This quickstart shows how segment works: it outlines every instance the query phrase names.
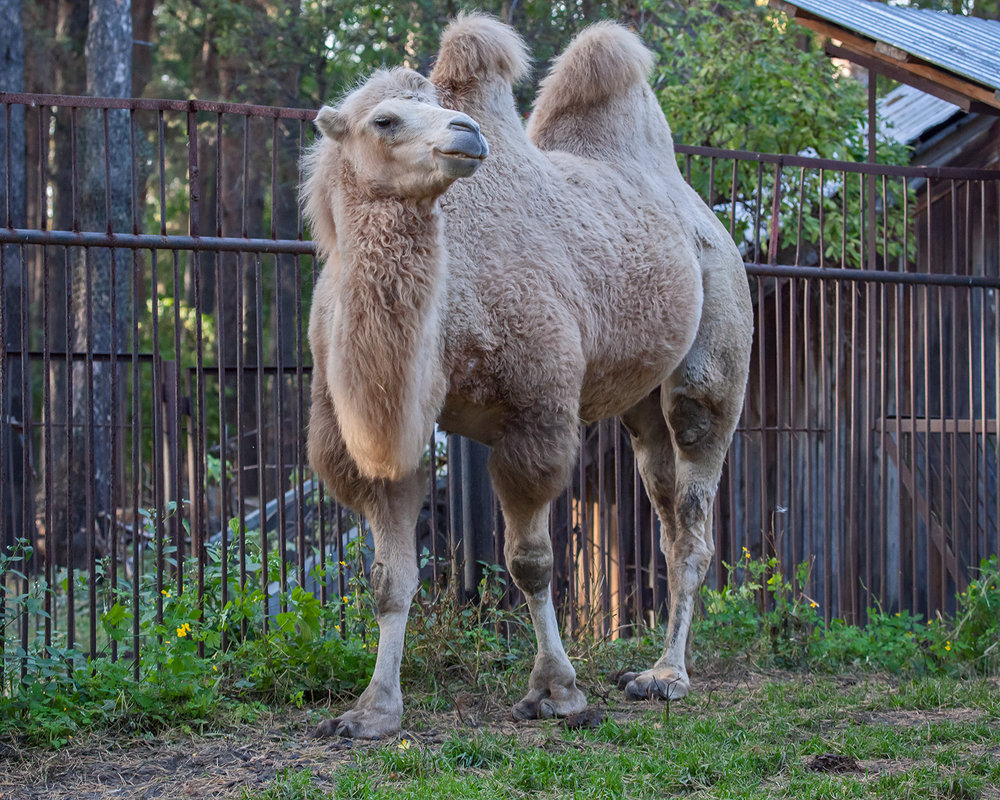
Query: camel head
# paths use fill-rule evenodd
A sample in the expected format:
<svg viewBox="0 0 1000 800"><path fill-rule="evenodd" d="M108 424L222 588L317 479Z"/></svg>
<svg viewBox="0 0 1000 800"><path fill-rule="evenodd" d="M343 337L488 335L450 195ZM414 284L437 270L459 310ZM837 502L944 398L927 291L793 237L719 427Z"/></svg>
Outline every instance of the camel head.
<svg viewBox="0 0 1000 800"><path fill-rule="evenodd" d="M390 196L408 200L423 200L439 197L455 179L472 176L490 151L478 124L466 114L441 107L437 101L434 86L425 78L410 69L377 70L362 86L352 92L336 107L324 106L316 117L317 128L329 140L338 144L340 162L351 171L358 187L374 196Z"/></svg>

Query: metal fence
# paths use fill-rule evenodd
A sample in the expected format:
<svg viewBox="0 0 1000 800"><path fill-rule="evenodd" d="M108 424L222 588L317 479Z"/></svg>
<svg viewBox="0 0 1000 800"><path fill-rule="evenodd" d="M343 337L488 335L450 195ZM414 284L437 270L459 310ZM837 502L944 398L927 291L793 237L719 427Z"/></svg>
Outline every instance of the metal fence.
<svg viewBox="0 0 1000 800"><path fill-rule="evenodd" d="M36 633L46 645L57 635L96 655L106 599L131 591L134 654L141 648L139 575L154 574L157 605L166 591L193 593L199 603L227 601L227 569L263 588L266 622L292 584L308 587L326 600L344 592L347 570L316 577L317 562L344 563L352 541L365 541L365 526L327 498L305 464L304 439L310 371L304 324L318 268L297 207L298 155L311 136L311 111L212 103L0 94L4 114L0 308L0 544L11 549L22 538L36 548L27 577L1 576L9 586L45 579L44 615L12 621L24 650ZM927 614L950 609L978 560L1000 549L998 250L1000 239L1000 172L883 166L677 147L686 176L726 222L745 255L756 316L756 334L745 410L725 468L715 510L717 555L708 583L721 585L744 556L776 557L787 574L803 561L812 564L804 591L831 617L862 621L869 606ZM571 486L553 505L551 524L556 556L555 590L568 625L614 634L663 618L667 588L657 522L639 483L627 440L617 420L581 429L581 458ZM484 447L438 434L428 445L432 469L418 535L426 579L474 592L480 561L502 563L502 524L482 469ZM211 561L223 569L218 598L205 586L205 568Z"/></svg>

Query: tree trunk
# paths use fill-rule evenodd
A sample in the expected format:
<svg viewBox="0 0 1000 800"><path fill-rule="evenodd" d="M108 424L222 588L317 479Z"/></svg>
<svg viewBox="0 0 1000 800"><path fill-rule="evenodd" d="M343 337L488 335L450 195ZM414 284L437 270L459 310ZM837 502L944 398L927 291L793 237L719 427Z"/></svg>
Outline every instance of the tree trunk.
<svg viewBox="0 0 1000 800"><path fill-rule="evenodd" d="M20 536L34 541L30 492L26 488L26 449L28 445L28 432L24 429L23 384L27 362L21 355L8 355L8 351L22 351L26 344L22 336L22 315L28 310L22 303L22 290L28 288L23 249L16 245L5 245L0 250L0 385L0 546L7 546ZM24 227L26 223L24 108L14 105L7 111L0 109L0 155L3 159L0 187L0 211L6 227ZM10 0L0 0L0 19L7 20L0 28L0 90L18 92L24 89L24 45L21 3Z"/></svg>
<svg viewBox="0 0 1000 800"><path fill-rule="evenodd" d="M152 70L153 37L155 29L153 12L156 0L133 0L131 14L134 37L132 79L131 93L133 97L140 97L151 78Z"/></svg>
<svg viewBox="0 0 1000 800"><path fill-rule="evenodd" d="M130 259L127 252L100 248L81 248L74 255L72 280L73 348L76 353L98 354L96 358L76 358L72 369L73 431L73 458L68 460L70 505L67 512L74 561L93 558L99 531L106 531L118 502L116 494L120 464L115 464L121 403L115 396L119 369L110 362L110 355L123 352L127 341L130 304ZM129 113L123 110L79 111L79 174L80 224L83 231L129 231L131 226ZM132 24L130 4L127 0L92 0L85 50L88 95L103 97L127 97L131 94L132 50Z"/></svg>
<svg viewBox="0 0 1000 800"><path fill-rule="evenodd" d="M46 420L51 432L52 464L46 463L44 468L52 473L52 496L47 498L51 522L46 531L46 547L53 547L56 563L65 564L70 528L68 509L73 506L69 485L70 471L71 439L67 425L69 376L65 357L59 356L52 359L49 377L53 400L50 419ZM40 83L41 75L34 75L32 89L79 96L86 91L85 72L82 57L86 38L89 3L55 0L54 38L67 43L65 47L54 49L53 68L48 84ZM70 109L61 108L55 111L52 141L52 167L50 177L52 192L52 230L71 230L76 220L73 190L73 130ZM47 247L45 255L49 278L49 306L46 310L52 350L59 352L73 349L68 327L67 300L69 294L69 250L63 247ZM40 42L39 46L48 49L50 42Z"/></svg>

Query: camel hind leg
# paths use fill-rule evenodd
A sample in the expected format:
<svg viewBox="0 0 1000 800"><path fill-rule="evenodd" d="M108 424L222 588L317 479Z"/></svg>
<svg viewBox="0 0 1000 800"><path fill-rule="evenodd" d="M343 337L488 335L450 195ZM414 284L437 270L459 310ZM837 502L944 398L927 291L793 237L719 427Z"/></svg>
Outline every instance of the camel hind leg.
<svg viewBox="0 0 1000 800"><path fill-rule="evenodd" d="M712 453L692 454L676 441L677 432L667 425L671 392L664 387L621 417L630 432L639 470L648 494L661 521L660 545L667 563L669 595L669 614L665 647L662 656L651 668L637 675L630 675L625 694L631 699L654 697L674 699L684 697L689 691L690 683L685 663L685 654L696 594L706 574L714 552L711 513L722 457L714 458ZM687 398L678 398L681 412L674 410L673 417L681 436L705 425L705 417Z"/></svg>
<svg viewBox="0 0 1000 800"><path fill-rule="evenodd" d="M749 295L742 266L723 274L714 286L706 285L705 308L696 341L681 364L660 388L621 417L630 432L640 474L662 524L660 545L668 568L669 614L664 652L652 667L627 681L626 694L631 699L654 697L673 699L685 696L690 688L685 658L695 598L707 572L715 549L712 526L712 509L725 458L741 411L749 359L752 324Z"/></svg>

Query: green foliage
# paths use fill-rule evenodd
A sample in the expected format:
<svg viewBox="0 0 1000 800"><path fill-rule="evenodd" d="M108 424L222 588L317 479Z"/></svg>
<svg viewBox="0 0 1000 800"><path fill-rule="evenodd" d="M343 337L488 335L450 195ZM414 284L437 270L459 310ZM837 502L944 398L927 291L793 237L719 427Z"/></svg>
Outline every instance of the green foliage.
<svg viewBox="0 0 1000 800"><path fill-rule="evenodd" d="M865 88L858 82L840 75L817 41L808 38L800 27L789 23L785 15L747 0L697 1L668 7L644 32L662 58L654 75L654 87L679 143L774 153L797 153L810 149L823 158L846 158L853 152L864 153L863 129L866 117Z"/></svg>
<svg viewBox="0 0 1000 800"><path fill-rule="evenodd" d="M865 87L851 77L841 75L817 43L798 26L790 24L784 14L746 0L699 0L682 6L666 5L643 33L662 58L654 74L654 87L678 143L779 154L799 154L850 161L867 160L867 107ZM753 162L735 164L734 175L721 163L714 181L705 169L691 175L692 184L733 230L734 238L762 261L772 251L780 263L816 264L825 262L851 267L866 266L865 210L869 183L861 175L831 171L785 169L777 178L769 167L759 174ZM877 217L876 253L882 264L913 255L903 249L902 215L894 211L904 202L902 187L892 182L875 186ZM882 164L903 164L908 160L906 148L878 134L877 159ZM774 214L779 215L778 242L771 241Z"/></svg>
<svg viewBox="0 0 1000 800"><path fill-rule="evenodd" d="M314 700L357 693L369 680L373 666L374 611L362 567L366 555L359 543L352 543L345 563L319 566L313 576L321 584L329 572L351 565L348 593L325 604L302 587L294 586L275 603L262 588L279 580L280 565L273 558L264 577L257 543L247 534L243 581L234 546L225 555L215 546L208 547L203 594L158 583L153 572L138 577L139 606L136 618L130 582L122 580L113 591L102 580L99 652L89 658L57 633L48 645L37 630L26 649L21 644L21 624L27 617L45 618L55 597L43 578L29 579L26 564L32 553L26 540L0 555L0 570L7 576L0 605L0 634L3 638L0 733L14 732L27 740L60 747L78 732L93 727L148 733L173 724L199 729L219 723L220 715L254 716L262 702L303 705ZM784 576L775 558L753 560L746 551L741 564L729 567L731 582L720 590L702 589L705 616L694 624L695 658L741 658L760 665L842 672L843 668L880 670L906 676L996 675L1000 670L1000 565L995 555L985 561L958 600L956 617L923 621L908 613L870 609L867 626L857 627L836 619L824 625L816 602L806 594L810 569L803 563L792 577ZM504 703L530 661L531 638L524 614L496 609L505 584L494 566L486 570L477 602L459 603L453 593L425 583L417 599L422 613L413 614L403 666L404 681L425 706L436 709L456 706L450 691L455 682ZM385 756L393 771L423 780L444 764L449 769L488 769L503 759L499 740L454 738L443 746L440 763L408 745ZM629 641L584 646L584 656L575 655L585 682L600 681L602 652L620 664L634 646ZM609 744L632 747L649 746L649 730L608 721L593 736ZM933 709L943 702L925 678L921 696L899 694L899 702ZM538 784L538 773L526 768L516 779L525 786ZM162 547L168 570L175 564L172 548ZM123 657L114 662L106 656L115 645ZM138 663L130 656L138 627ZM195 575L196 563L188 561L185 574ZM79 590L86 593L86 576L78 576ZM154 530L154 514L148 513L147 526ZM639 649L650 643L639 636Z"/></svg>
<svg viewBox="0 0 1000 800"><path fill-rule="evenodd" d="M416 599L422 611L411 618L408 633L408 645L404 653L403 674L407 679L423 683L426 690L433 692L444 675L460 676L473 686L489 690L498 681L506 680L502 673L528 656L524 645L530 646L531 632L528 622L522 615L501 609L498 604L506 586L503 569L497 565L482 563L483 573L475 602L459 602L453 589L439 593L426 581Z"/></svg>
<svg viewBox="0 0 1000 800"><path fill-rule="evenodd" d="M804 593L809 579L809 563L800 564L793 579L784 577L775 557L753 560L744 548L744 563L735 567L727 564L731 582L718 590L702 587L704 618L695 622L694 643L698 651L710 657L719 652L770 666L839 670L845 667L885 670L897 674L1000 674L1000 568L996 554L982 561L976 577L957 598L958 610L954 618L921 619L906 611L890 614L879 608L868 610L865 626L855 626L835 618L825 625L818 612L818 604Z"/></svg>
<svg viewBox="0 0 1000 800"><path fill-rule="evenodd" d="M707 613L702 628L696 635L714 643L724 652L750 652L762 643L766 644L768 655L778 666L790 666L801 662L808 650L811 635L819 621L816 603L803 592L809 577L809 563L802 563L791 581L783 575L776 556L754 561L744 547L744 562L736 567L724 564L731 577L730 583L719 590L702 587L702 599Z"/></svg>
<svg viewBox="0 0 1000 800"><path fill-rule="evenodd" d="M241 583L236 547L226 555L227 602L223 603L223 556L217 546L208 546L202 597L190 589L182 592L158 582L154 571L138 577L139 609L133 607L131 583L122 579L114 593L107 593L100 619L104 648L90 658L60 638L46 646L39 628L26 651L17 640L19 624L29 615L45 618L44 597L53 593L41 578L34 581L28 592L17 593L5 587L0 616L4 644L2 680L0 687L0 732L15 731L31 740L61 746L76 730L99 725L146 731L177 723L205 725L221 711L241 714L261 701L302 704L308 699L358 691L370 678L375 656L363 637L344 635L344 628L373 627L368 607L340 598L324 606L309 592L296 585L282 598L284 609L265 619L264 610L270 599L261 587L259 545L247 537L246 581ZM0 572L23 581L30 548L23 542L16 551L0 555ZM138 663L127 657L114 662L107 657L114 642L119 648L134 647L134 627L138 625ZM280 565L273 559L269 566L268 584L279 579ZM367 591L363 578L355 578L352 592L359 597ZM168 570L175 563L173 547L162 547ZM189 558L184 569L189 576L197 573L197 561ZM86 591L86 576L78 576L80 590ZM155 530L151 513L145 520L150 531ZM316 572L320 581L330 564Z"/></svg>
<svg viewBox="0 0 1000 800"><path fill-rule="evenodd" d="M973 663L982 674L997 674L1000 670L1000 559L994 554L981 563L978 575L958 597L959 609L945 646L950 646L952 650L944 649L944 653L953 652L959 660Z"/></svg>

